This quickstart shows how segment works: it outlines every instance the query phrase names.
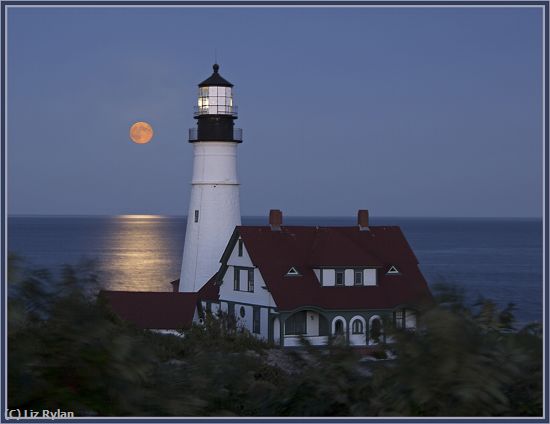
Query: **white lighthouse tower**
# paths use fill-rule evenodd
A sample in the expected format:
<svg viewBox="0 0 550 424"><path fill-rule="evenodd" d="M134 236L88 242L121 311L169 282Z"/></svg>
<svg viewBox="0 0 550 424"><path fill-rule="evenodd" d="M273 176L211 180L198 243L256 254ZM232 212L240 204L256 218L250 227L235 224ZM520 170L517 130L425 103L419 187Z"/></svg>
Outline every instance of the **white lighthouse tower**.
<svg viewBox="0 0 550 424"><path fill-rule="evenodd" d="M194 156L192 184L187 223L179 288L179 292L197 292L218 270L222 253L236 226L241 225L239 190L236 165L237 159L237 145L242 142L242 130L234 128L234 121L237 117L237 109L233 102L233 85L218 74L219 65L213 64L213 74L199 85L198 105L195 109L196 128L189 129L189 142L193 144Z"/></svg>

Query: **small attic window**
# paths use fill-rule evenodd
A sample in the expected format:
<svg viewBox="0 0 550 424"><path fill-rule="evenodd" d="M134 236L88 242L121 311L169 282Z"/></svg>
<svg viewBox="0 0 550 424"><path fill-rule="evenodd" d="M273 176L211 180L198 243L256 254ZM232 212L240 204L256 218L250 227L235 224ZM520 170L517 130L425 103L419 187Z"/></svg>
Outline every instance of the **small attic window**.
<svg viewBox="0 0 550 424"><path fill-rule="evenodd" d="M286 274L286 276L299 276L301 275L295 267L291 267Z"/></svg>
<svg viewBox="0 0 550 424"><path fill-rule="evenodd" d="M238 256L241 257L243 256L243 243L242 239L239 239L238 242Z"/></svg>
<svg viewBox="0 0 550 424"><path fill-rule="evenodd" d="M393 275L399 275L400 273L400 272L396 267L392 265L389 269L386 274Z"/></svg>

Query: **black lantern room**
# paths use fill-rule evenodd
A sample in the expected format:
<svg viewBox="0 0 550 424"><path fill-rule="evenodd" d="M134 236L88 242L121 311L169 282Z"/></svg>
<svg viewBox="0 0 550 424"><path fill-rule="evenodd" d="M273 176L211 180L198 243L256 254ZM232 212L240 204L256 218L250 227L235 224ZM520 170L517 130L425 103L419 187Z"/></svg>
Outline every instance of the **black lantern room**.
<svg viewBox="0 0 550 424"><path fill-rule="evenodd" d="M195 108L195 112L194 116L197 121L197 128L190 129L189 141L192 143L196 142L215 141L242 142L242 130L234 127L234 120L237 119L237 108L233 103L233 85L222 77L219 73L219 64L213 64L213 74L208 78L199 84L199 89L198 104Z"/></svg>

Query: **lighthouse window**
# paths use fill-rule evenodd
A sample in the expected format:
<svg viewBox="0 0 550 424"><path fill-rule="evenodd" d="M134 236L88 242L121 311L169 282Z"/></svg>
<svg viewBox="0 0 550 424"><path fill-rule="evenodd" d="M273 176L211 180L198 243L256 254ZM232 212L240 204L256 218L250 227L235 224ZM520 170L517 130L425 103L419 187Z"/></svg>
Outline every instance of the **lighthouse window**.
<svg viewBox="0 0 550 424"><path fill-rule="evenodd" d="M199 219L199 210L195 210L194 213L194 222L197 223Z"/></svg>

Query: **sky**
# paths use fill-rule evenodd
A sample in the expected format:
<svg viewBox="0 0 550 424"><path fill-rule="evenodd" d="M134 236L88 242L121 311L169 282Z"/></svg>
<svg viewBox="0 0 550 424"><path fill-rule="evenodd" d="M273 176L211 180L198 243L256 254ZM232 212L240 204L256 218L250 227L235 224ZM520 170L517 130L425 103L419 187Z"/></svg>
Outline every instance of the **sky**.
<svg viewBox="0 0 550 424"><path fill-rule="evenodd" d="M240 108L236 126L243 129L243 143L237 148L242 216L265 215L275 207L292 216L355 216L358 209L368 209L373 216L503 217L540 217L542 212L542 8L321 8L305 7L283 8L52 8L9 8L7 14L8 214L104 215L137 214L186 215L189 200L193 149L188 140L188 128L195 126L192 107L197 103L198 83L210 76L215 59L220 65L220 74L235 85L235 103ZM133 144L127 135L133 122L148 121L156 133L149 144Z"/></svg>

